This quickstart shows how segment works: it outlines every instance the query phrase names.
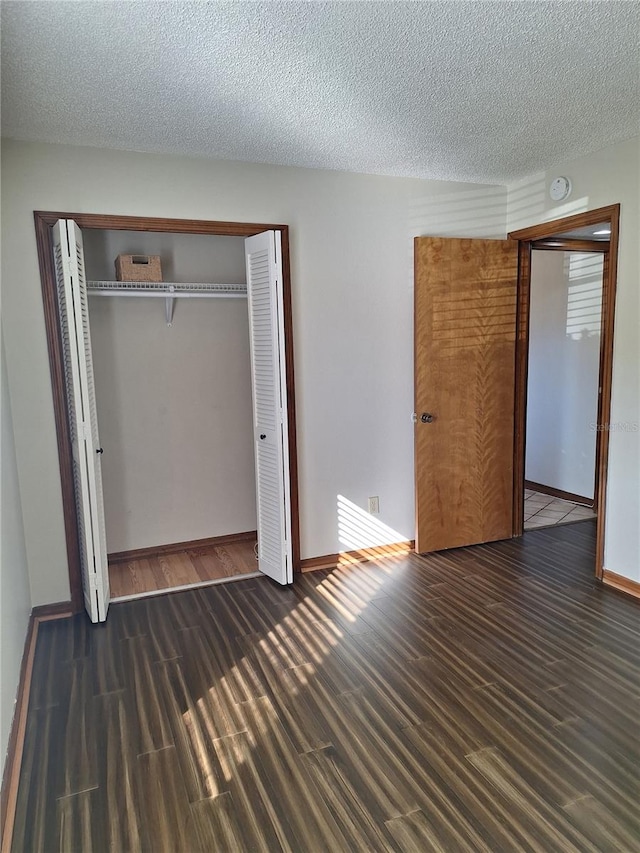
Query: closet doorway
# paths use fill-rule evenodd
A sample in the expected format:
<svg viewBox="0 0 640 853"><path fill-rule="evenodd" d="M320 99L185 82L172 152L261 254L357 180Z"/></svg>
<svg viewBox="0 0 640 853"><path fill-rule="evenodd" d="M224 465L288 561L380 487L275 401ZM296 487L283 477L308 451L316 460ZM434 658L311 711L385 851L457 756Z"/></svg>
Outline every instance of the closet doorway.
<svg viewBox="0 0 640 853"><path fill-rule="evenodd" d="M99 572L108 560L113 596L155 594L157 590L203 584L260 570L281 583L290 582L299 560L291 308L287 227L280 225L174 220L37 212L35 216L54 398L72 598L76 611L84 604L95 622L105 618L109 583ZM162 283L115 282L112 263L119 254L161 255ZM69 355L81 354L73 374ZM63 260L67 268L67 284L62 284ZM87 460L80 477L78 459ZM257 529L259 546L254 556Z"/></svg>

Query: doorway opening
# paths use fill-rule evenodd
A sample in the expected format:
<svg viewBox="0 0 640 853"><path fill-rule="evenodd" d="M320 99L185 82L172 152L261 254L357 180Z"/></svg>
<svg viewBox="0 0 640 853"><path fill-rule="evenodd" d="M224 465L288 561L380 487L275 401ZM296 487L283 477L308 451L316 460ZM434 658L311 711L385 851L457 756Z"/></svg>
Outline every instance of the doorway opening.
<svg viewBox="0 0 640 853"><path fill-rule="evenodd" d="M608 430L611 394L614 318L619 219L619 204L510 233L509 237L519 242L518 313L516 351L513 536L519 536L527 529L596 518L595 575L601 580L603 572Z"/></svg>
<svg viewBox="0 0 640 853"><path fill-rule="evenodd" d="M581 231L593 232L584 236L584 251L535 244L531 254L531 279L527 398L527 434L525 460L524 529L529 530L596 518L597 510L595 499L597 482L596 459L599 364L604 260L609 248L608 227L604 222Z"/></svg>
<svg viewBox="0 0 640 853"><path fill-rule="evenodd" d="M47 337L49 349L59 454L71 594L74 610L79 611L87 597L83 590L83 582L81 529L76 510L76 496L77 488L74 484L73 444L70 426L70 406L66 387L65 358L65 320L61 315L53 257L54 227L59 220L74 222L79 231L89 236L88 243L93 245L93 256L90 261L91 273L95 279L92 283L94 292L104 295L110 283L104 280L102 275L95 272L100 267L99 246L101 241L121 243L128 236L135 239L137 233L140 241L175 239L184 250L189 239L221 238L219 250L224 242L229 257L235 253L229 241L237 241L242 244L247 237L247 272L252 282L251 293L267 295L271 265L265 261L264 252L275 251L274 259L280 272L280 328L275 331L281 343L280 355L276 359L275 369L281 378L282 388L278 389L264 384L264 374L254 374L254 420L257 411L269 421L270 414L264 404L273 398L274 413L277 406L277 400L286 401L280 412L279 419L274 417L273 435L280 434L275 421L285 423L282 431L288 444L284 459L284 488L290 509L290 525L284 536L291 559L289 564L296 572L299 567L299 526L298 522L295 411L292 341L292 322L289 266L288 227L281 225L158 219L91 215L69 213L35 212L35 220L45 311ZM147 584L138 577L138 585L150 587L141 591L148 594L157 594L156 586L177 588L189 585L200 585L216 579L210 575L231 576L256 569L253 547L255 540L255 530L247 529L246 520L251 513L251 508L235 508L235 517L245 519L236 523L246 529L229 531L230 536L220 531L216 531L219 535L208 537L173 534L168 537L169 541L153 541L153 507L145 520L150 527L138 540L130 535L131 531L127 529L127 512L144 497L141 492L137 497L131 495L129 507L118 507L116 499L111 501L112 528L114 532L114 546L110 546L109 565L121 575L123 564L130 564L129 579L146 571L148 575ZM119 348L120 340L114 340L114 324L124 335L123 341L131 343L136 337L136 327L141 330L143 322L148 324L151 317L142 318L120 313L119 320L105 315L106 303L111 300L92 299L96 304L96 318L102 314L100 334L95 335L104 353L111 349L111 356L122 357L124 353ZM177 311L176 321L186 323L193 310L188 303L213 303L219 300L199 299L182 300L177 297L192 295L203 296L201 289L196 293L198 285L181 285L176 285L175 291L185 288L166 299L166 316L160 300L137 300L139 312L148 313L140 303L157 303L151 307L160 312L156 331L150 330L150 343L163 326L172 322L176 301L180 306ZM254 423L256 454L255 471L262 469L262 473L258 477L258 488L263 479L269 476L269 470L277 470L277 452L273 446L279 442L272 440L271 423L266 423L258 430ZM251 346L262 352L264 342L260 337L266 327L263 317L258 312L263 311L264 299L256 299L249 311L251 332L247 328L247 337L251 337ZM121 364L119 370L119 384L114 385L108 371L99 377L98 392L103 391L103 411L108 411L108 396L110 392L119 393L124 389L120 386L124 380L131 385L127 364ZM269 536L263 536L264 545L260 550L265 573L270 574L270 563L275 561L274 539ZM123 456L112 480L116 490L132 472ZM150 464L158 469L171 463L171 459L156 452ZM206 397L216 392L207 385L206 376L200 384L199 397L207 403ZM212 499L206 494L208 473L204 472L200 486L202 493L201 498L206 502ZM263 531L275 531L277 521L263 516ZM237 318L227 318L223 325L229 331L232 320L237 325L243 321L236 309ZM142 386L139 381L137 387L127 388L132 395L140 394ZM219 510L223 515L233 508L224 506L224 500ZM153 354L148 352L147 368L153 365ZM168 409L176 404L170 397L164 403ZM269 243L268 234L276 235L272 238L273 250ZM149 559L152 553L156 562L150 566ZM200 284L200 277L190 276L187 272L187 278L193 278ZM128 590L120 588L116 592L126 595ZM119 429L115 420L108 428ZM162 377L156 376L154 382L162 384ZM234 387L233 377L229 377L230 389ZM239 404L246 407L247 402L245 398ZM178 383L173 389L179 388L179 377L174 377ZM257 498L259 506L262 499L258 493ZM103 452L101 447L96 449L97 454ZM259 517L257 526L260 531L261 525ZM238 287L236 282L227 287ZM93 290L90 284L87 289L89 293ZM132 326L127 331L122 325ZM233 524L227 518L226 525ZM139 246L135 252L142 252ZM263 388L255 390L262 383ZM122 297L116 286L115 291ZM220 463L225 464L221 456ZM266 241L266 249L262 244ZM181 529L188 530L188 526Z"/></svg>

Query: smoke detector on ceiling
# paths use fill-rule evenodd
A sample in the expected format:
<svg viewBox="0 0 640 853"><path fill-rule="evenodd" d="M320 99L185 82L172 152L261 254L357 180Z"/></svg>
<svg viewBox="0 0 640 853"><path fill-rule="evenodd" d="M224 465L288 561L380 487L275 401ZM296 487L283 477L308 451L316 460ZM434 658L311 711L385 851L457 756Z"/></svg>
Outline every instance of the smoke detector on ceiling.
<svg viewBox="0 0 640 853"><path fill-rule="evenodd" d="M558 176L550 183L549 194L553 201L561 201L567 198L571 194L572 185L569 178L562 176Z"/></svg>

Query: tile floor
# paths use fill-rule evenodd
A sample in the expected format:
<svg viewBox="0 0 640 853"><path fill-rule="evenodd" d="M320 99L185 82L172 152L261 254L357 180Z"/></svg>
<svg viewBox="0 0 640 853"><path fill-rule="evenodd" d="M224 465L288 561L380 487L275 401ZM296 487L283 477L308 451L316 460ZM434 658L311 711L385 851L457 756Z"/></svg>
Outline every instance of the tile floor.
<svg viewBox="0 0 640 853"><path fill-rule="evenodd" d="M583 505L526 489L524 507L524 530L550 526L588 519L596 517L596 513L590 508Z"/></svg>

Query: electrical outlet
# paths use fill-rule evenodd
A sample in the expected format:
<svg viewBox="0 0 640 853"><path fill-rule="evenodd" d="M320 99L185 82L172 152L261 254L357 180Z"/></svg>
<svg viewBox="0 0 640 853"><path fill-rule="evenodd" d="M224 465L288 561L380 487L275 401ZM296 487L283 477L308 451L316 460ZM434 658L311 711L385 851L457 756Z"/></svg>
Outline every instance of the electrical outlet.
<svg viewBox="0 0 640 853"><path fill-rule="evenodd" d="M379 514L379 496L373 496L368 498L368 510L370 514Z"/></svg>

